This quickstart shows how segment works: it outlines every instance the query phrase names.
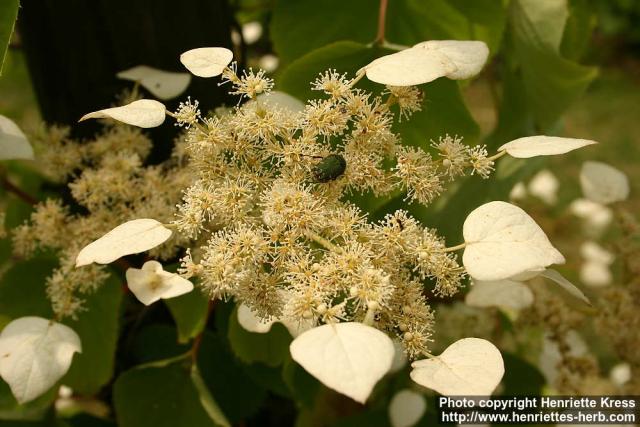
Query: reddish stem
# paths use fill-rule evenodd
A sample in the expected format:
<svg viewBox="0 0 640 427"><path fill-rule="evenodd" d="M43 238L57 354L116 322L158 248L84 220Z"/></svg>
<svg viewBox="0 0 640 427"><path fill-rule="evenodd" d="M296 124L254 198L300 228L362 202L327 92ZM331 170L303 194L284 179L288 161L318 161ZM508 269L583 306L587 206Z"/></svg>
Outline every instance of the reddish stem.
<svg viewBox="0 0 640 427"><path fill-rule="evenodd" d="M380 3L378 19L378 29L376 37L373 44L381 44L384 42L385 38L386 13L387 12L388 0L380 0Z"/></svg>
<svg viewBox="0 0 640 427"><path fill-rule="evenodd" d="M38 204L38 200L21 189L8 180L5 176L2 180L2 185L8 192L12 193L25 202L29 204L34 205Z"/></svg>

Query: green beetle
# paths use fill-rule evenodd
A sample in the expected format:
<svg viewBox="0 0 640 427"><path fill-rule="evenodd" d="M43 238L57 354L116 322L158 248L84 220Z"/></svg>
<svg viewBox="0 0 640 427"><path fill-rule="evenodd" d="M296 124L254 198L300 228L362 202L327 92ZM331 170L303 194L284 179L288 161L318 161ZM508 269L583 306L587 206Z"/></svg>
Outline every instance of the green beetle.
<svg viewBox="0 0 640 427"><path fill-rule="evenodd" d="M322 159L313 169L313 172L316 182L323 183L335 180L345 172L346 166L346 161L342 155L336 154L330 154Z"/></svg>

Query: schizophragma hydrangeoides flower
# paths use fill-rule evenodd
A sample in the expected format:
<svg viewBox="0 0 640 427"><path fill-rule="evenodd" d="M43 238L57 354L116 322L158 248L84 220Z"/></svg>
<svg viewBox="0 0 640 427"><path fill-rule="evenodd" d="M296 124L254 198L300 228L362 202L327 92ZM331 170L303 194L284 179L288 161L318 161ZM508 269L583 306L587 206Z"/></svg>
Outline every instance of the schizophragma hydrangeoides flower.
<svg viewBox="0 0 640 427"><path fill-rule="evenodd" d="M436 296L449 297L459 292L468 275L485 288L485 297L469 297L478 305L486 305L486 295L518 295L511 309L525 308L531 296L516 281L544 274L562 282L546 267L565 261L533 220L523 210L501 201L485 204L469 215L463 227L465 243L448 247L443 237L400 209L375 222L346 198L349 194L366 192L380 198L403 193L407 203L429 205L446 190L449 182L467 174L488 179L501 156L526 157L560 154L594 142L543 136L522 138L503 145L496 153L489 153L485 146L468 146L461 137L445 135L420 147L407 147L391 126L401 118L406 120L422 108L423 90L415 86L440 78L467 79L481 71L489 54L486 44L475 41L429 41L370 62L352 77L332 69L320 73L310 86L319 96L304 103L286 94L273 92L274 82L262 70L238 72L231 50L213 47L193 49L182 54L179 60L194 76L218 77L240 101L235 107L216 110L216 114L201 113L197 100L186 99L173 113L157 101L141 100L88 114L82 118L109 118L140 127L159 126L168 115L185 131L178 153L188 177L172 222L150 215L123 219L118 226L81 249L75 258L78 267L111 262L126 255L163 248L170 237L184 248L178 275L164 271L161 264L153 260L127 270L128 287L144 305L192 290L191 277L213 299L233 299L239 304L238 319L242 326L255 332L267 332L274 322L284 323L295 338L289 346L292 358L326 386L364 403L379 380L392 370L398 347L414 362L411 376L415 382L444 394L492 394L505 371L500 353L490 342L472 337L455 342L438 357L429 352L435 318L426 297L425 286ZM120 76L145 84L159 79L175 91L157 94L161 98L177 92L178 82L154 71L133 69ZM385 86L374 94L355 87L364 76ZM464 249L462 266L456 251Z"/></svg>

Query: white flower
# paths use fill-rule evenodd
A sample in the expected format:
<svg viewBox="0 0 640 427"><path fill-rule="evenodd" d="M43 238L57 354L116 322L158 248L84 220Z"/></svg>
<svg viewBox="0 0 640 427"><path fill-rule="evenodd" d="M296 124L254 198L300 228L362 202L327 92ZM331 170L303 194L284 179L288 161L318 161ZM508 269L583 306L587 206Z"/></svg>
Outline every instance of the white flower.
<svg viewBox="0 0 640 427"><path fill-rule="evenodd" d="M498 307L516 310L520 310L530 306L533 302L534 296L528 286L523 283L505 279L497 281L474 281L470 291L465 295L465 303L470 306L477 307Z"/></svg>
<svg viewBox="0 0 640 427"><path fill-rule="evenodd" d="M143 252L153 248L166 241L171 236L172 232L157 221L152 219L137 219L121 224L100 238L86 246L79 252L76 258L76 267L87 265L94 262L100 264L107 264L123 256Z"/></svg>
<svg viewBox="0 0 640 427"><path fill-rule="evenodd" d="M304 332L291 343L290 350L293 359L312 375L325 385L361 403L365 402L376 384L390 369L394 355L394 348L392 340L385 334L377 329L355 322L326 324Z"/></svg>
<svg viewBox="0 0 640 427"><path fill-rule="evenodd" d="M570 204L569 209L571 213L585 221L585 230L590 235L598 235L610 224L613 219L613 212L606 206L587 199L576 199Z"/></svg>
<svg viewBox="0 0 640 427"><path fill-rule="evenodd" d="M548 170L542 170L535 175L528 184L529 191L532 195L537 197L549 205L555 205L557 201L557 195L559 187L559 182L553 173Z"/></svg>
<svg viewBox="0 0 640 427"><path fill-rule="evenodd" d="M19 159L33 159L34 155L33 150L27 138L18 126L10 119L0 114L0 160Z"/></svg>
<svg viewBox="0 0 640 427"><path fill-rule="evenodd" d="M440 356L417 361L412 364L413 369L410 375L413 381L423 386L434 390L443 395L449 396L464 395L469 396L474 395L483 396L490 395L495 389L504 375L504 364L499 350L491 342L477 338L466 338L457 341L449 346Z"/></svg>
<svg viewBox="0 0 640 427"><path fill-rule="evenodd" d="M517 182L511 190L509 194L509 199L512 200L519 200L524 199L527 195L527 190L525 184L522 182Z"/></svg>
<svg viewBox="0 0 640 427"><path fill-rule="evenodd" d="M580 181L583 192L586 198L596 203L609 204L627 199L630 192L628 178L624 173L613 167L604 163L598 162L588 161L583 164L580 175Z"/></svg>
<svg viewBox="0 0 640 427"><path fill-rule="evenodd" d="M69 369L74 353L82 351L80 339L76 333L69 327L44 318L36 317L23 317L11 321L2 331L0 335L0 375L9 385L14 396L19 403L24 403L37 398L53 386Z"/></svg>
<svg viewBox="0 0 640 427"><path fill-rule="evenodd" d="M426 401L423 395L409 389L403 389L396 393L391 400L388 411L392 427L410 427L416 424L422 417L426 411Z"/></svg>
<svg viewBox="0 0 640 427"><path fill-rule="evenodd" d="M505 202L495 201L483 205L472 211L466 219L463 226L463 234L466 245L463 256L463 263L468 273L473 279L481 281L493 281L507 279L517 280L523 277L529 278L541 272L549 265L565 263L565 258L551 244L543 231L530 216L520 208Z"/></svg>
<svg viewBox="0 0 640 427"><path fill-rule="evenodd" d="M191 75L187 73L169 72L144 65L140 65L117 73L116 76L121 79L137 82L157 98L165 100L174 98L184 92L190 83L191 79Z"/></svg>
<svg viewBox="0 0 640 427"><path fill-rule="evenodd" d="M619 363L612 368L609 373L609 377L613 383L620 387L624 385L631 380L632 376L630 364L626 363Z"/></svg>
<svg viewBox="0 0 640 427"><path fill-rule="evenodd" d="M451 79L467 79L479 73L488 58L489 50L485 43L480 41L432 40L420 43L408 49L376 59L362 69L370 80L379 83L394 86L407 86L423 84L445 76Z"/></svg>
<svg viewBox="0 0 640 427"><path fill-rule="evenodd" d="M151 128L159 126L164 122L166 115L166 109L163 104L154 100L142 99L133 102L124 106L104 109L89 113L82 117L79 122L89 119L104 118L111 118L127 124L144 128Z"/></svg>
<svg viewBox="0 0 640 427"><path fill-rule="evenodd" d="M505 151L514 158L529 158L544 155L556 155L563 154L582 147L597 143L594 141L582 139L566 138L551 136L538 135L538 136L523 137L509 142L501 146L497 151Z"/></svg>
<svg viewBox="0 0 640 427"><path fill-rule="evenodd" d="M207 78L220 75L223 71L231 62L233 58L233 52L228 49L219 47L207 47L189 50L181 54L180 59L181 63L194 75Z"/></svg>
<svg viewBox="0 0 640 427"><path fill-rule="evenodd" d="M613 253L607 250L594 241L586 241L581 245L580 249L580 253L583 258L589 261L592 261L602 263L606 265L609 265L613 263L615 259L615 257Z"/></svg>
<svg viewBox="0 0 640 427"><path fill-rule="evenodd" d="M139 301L146 305L149 305L161 299L170 299L187 293L192 291L194 287L190 281L174 273L168 272L163 270L163 266L157 261L147 261L141 269L131 268L127 268L126 275L127 284L129 288Z"/></svg>
<svg viewBox="0 0 640 427"><path fill-rule="evenodd" d="M297 322L284 318L279 318L275 317L267 321L260 318L247 306L243 304L238 305L237 315L238 323L247 331L255 333L268 333L271 329L274 323L282 323L294 338L313 327L314 323L313 318L306 321Z"/></svg>
<svg viewBox="0 0 640 427"><path fill-rule="evenodd" d="M579 274L581 282L590 287L602 287L610 285L613 281L613 277L610 268L607 264L601 262L588 260L581 265Z"/></svg>

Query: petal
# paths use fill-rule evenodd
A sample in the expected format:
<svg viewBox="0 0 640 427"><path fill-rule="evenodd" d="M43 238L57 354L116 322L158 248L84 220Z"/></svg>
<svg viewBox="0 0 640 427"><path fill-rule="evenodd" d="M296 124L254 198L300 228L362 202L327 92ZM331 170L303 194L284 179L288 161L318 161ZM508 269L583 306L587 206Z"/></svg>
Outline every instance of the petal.
<svg viewBox="0 0 640 427"><path fill-rule="evenodd" d="M520 138L509 142L501 146L497 151L505 151L513 157L520 158L529 158L544 155L556 155L563 154L588 145L596 144L597 142L591 140L557 137L540 135Z"/></svg>
<svg viewBox="0 0 640 427"><path fill-rule="evenodd" d="M470 276L476 280L483 281L489 281L509 279L519 275L533 271L541 271L549 265L554 264L564 263L564 257L552 246L544 232L521 208L505 202L495 201L483 205L471 212L465 221L463 228L464 239L467 244L463 256L463 263Z"/></svg>
<svg viewBox="0 0 640 427"><path fill-rule="evenodd" d="M228 49L220 47L207 47L194 49L184 52L180 57L181 63L194 75L207 78L220 75L223 71L231 62L233 58L233 52Z"/></svg>
<svg viewBox="0 0 640 427"><path fill-rule="evenodd" d="M19 159L34 159L34 153L30 143L25 135L15 123L7 117L0 115L0 160Z"/></svg>
<svg viewBox="0 0 640 427"><path fill-rule="evenodd" d="M175 98L186 90L191 80L191 75L187 73L169 72L144 65L140 65L117 73L116 76L121 79L137 82L157 98L164 100Z"/></svg>
<svg viewBox="0 0 640 427"><path fill-rule="evenodd" d="M582 190L586 198L594 202L602 204L608 204L628 199L630 190L628 178L624 173L613 167L604 163L598 162L588 161L583 164L580 175L580 181Z"/></svg>
<svg viewBox="0 0 640 427"><path fill-rule="evenodd" d="M504 364L499 350L491 342L478 338L466 338L455 342L451 345L438 357L417 361L412 364L413 369L410 375L413 381L423 386L434 390L443 395L450 396L462 395L471 396L487 396L493 392L501 380L504 373Z"/></svg>
<svg viewBox="0 0 640 427"><path fill-rule="evenodd" d="M144 128L151 128L159 126L164 122L166 115L166 109L163 104L154 100L142 99L133 102L124 106L105 109L89 113L85 115L79 120L80 122L88 119L101 118L111 118L127 124Z"/></svg>
<svg viewBox="0 0 640 427"><path fill-rule="evenodd" d="M327 324L311 329L301 334L291 343L290 348L292 358L317 379L325 385L361 403L365 402L376 384L390 369L394 355L394 347L392 341L387 335L376 329L359 323L349 322L350 323Z"/></svg>
<svg viewBox="0 0 640 427"><path fill-rule="evenodd" d="M14 320L5 327L0 335L0 375L9 385L14 396L19 403L23 403L33 400L51 388L69 369L74 353L82 351L80 338L70 327L43 318L35 317L23 317Z"/></svg>
<svg viewBox="0 0 640 427"><path fill-rule="evenodd" d="M455 65L443 54L438 51L419 48L410 48L405 50L378 58L363 68L368 79L378 83L395 86L406 86L417 85L430 82L438 78L454 72L456 69Z"/></svg>
<svg viewBox="0 0 640 427"><path fill-rule="evenodd" d="M171 237L172 232L157 221L152 219L137 219L121 224L100 238L86 246L80 251L76 258L76 267L87 265L93 262L100 264L107 264L123 256L143 252L153 248L164 242Z"/></svg>
<svg viewBox="0 0 640 427"><path fill-rule="evenodd" d="M446 56L456 67L455 71L449 72L446 76L451 79L457 80L470 78L478 74L485 65L489 55L489 50L486 44L481 41L436 40L432 40L416 44L413 48L420 48L430 50L435 50Z"/></svg>

